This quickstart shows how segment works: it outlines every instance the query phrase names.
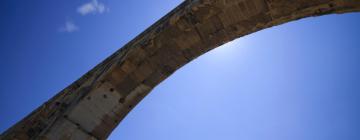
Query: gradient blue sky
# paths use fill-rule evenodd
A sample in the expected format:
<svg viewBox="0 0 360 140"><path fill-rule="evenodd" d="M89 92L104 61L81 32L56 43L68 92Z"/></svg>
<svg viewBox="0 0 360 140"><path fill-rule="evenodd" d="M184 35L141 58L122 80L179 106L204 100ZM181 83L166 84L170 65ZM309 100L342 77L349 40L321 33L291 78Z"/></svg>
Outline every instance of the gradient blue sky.
<svg viewBox="0 0 360 140"><path fill-rule="evenodd" d="M233 41L202 56L183 67L158 86L123 120L110 137L111 140L196 140L200 139L213 140L223 139L228 140L337 140L360 140L360 13L342 15L333 15L314 18L309 18L264 30ZM127 1L111 0L80 0L76 1L68 0L57 1L39 0L28 1L24 0L1 0L0 5L0 67L0 132L2 132L77 79L90 69L133 38L180 3L182 0L131 0ZM90 8L83 8L84 4L91 4Z"/></svg>

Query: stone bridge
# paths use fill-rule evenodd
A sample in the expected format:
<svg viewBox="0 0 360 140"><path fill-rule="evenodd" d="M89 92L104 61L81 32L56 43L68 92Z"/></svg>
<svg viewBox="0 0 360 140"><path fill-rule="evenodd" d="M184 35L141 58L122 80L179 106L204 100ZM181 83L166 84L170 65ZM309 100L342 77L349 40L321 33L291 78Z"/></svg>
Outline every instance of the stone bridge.
<svg viewBox="0 0 360 140"><path fill-rule="evenodd" d="M303 18L328 14L353 12L360 11L360 0L186 0L181 4L150 27L79 79L56 95L19 122L3 133L0 138L6 140L26 140L31 139L58 140L87 140L106 139L112 131L131 110L158 84L177 70L195 58L227 42L263 29Z"/></svg>

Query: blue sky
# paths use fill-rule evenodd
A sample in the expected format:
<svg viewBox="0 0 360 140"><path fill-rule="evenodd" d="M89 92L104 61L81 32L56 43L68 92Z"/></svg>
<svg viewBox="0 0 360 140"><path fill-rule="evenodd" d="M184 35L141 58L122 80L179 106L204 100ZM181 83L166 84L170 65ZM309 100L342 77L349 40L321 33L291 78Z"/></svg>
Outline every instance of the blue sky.
<svg viewBox="0 0 360 140"><path fill-rule="evenodd" d="M360 62L360 13L344 14L304 19L261 31L236 40L207 53L183 67L154 89L118 126L109 139L136 140L170 140L199 139L216 140L220 139L233 140L279 140L283 139L302 140L336 140L340 139L355 140L360 139ZM107 0L52 1L40 0L29 1L11 0L0 1L0 37L0 78L0 132L4 131L51 97L81 76L90 69L129 41L181 2L181 0L133 0L129 1Z"/></svg>

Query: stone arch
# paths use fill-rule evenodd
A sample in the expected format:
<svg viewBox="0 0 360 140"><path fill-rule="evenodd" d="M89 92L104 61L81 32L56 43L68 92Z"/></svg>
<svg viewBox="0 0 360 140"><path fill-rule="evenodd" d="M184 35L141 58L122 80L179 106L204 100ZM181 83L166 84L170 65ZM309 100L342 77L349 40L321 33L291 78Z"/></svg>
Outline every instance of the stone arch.
<svg viewBox="0 0 360 140"><path fill-rule="evenodd" d="M360 1L356 0L187 0L101 63L41 106L1 135L0 139L106 139L113 130L133 107L157 85L166 78L187 63L210 50L232 40L260 30L303 18L328 14L353 12L360 11Z"/></svg>

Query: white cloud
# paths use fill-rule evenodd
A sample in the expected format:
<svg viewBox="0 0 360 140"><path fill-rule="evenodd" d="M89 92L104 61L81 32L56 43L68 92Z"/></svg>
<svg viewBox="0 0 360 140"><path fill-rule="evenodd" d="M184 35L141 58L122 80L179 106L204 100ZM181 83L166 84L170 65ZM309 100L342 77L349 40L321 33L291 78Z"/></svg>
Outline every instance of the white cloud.
<svg viewBox="0 0 360 140"><path fill-rule="evenodd" d="M74 23L70 21L66 21L65 24L64 26L63 24L63 26L59 28L59 32L69 32L69 33L79 30L79 27L74 24Z"/></svg>
<svg viewBox="0 0 360 140"><path fill-rule="evenodd" d="M93 1L84 4L79 7L78 6L77 12L81 14L82 15L86 15L91 13L93 14L97 14L97 13L101 14L105 12L109 11L109 8L104 5L104 4L99 2L96 0L91 0Z"/></svg>

